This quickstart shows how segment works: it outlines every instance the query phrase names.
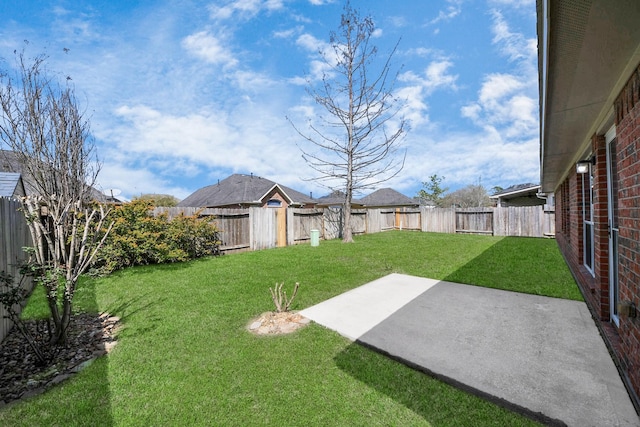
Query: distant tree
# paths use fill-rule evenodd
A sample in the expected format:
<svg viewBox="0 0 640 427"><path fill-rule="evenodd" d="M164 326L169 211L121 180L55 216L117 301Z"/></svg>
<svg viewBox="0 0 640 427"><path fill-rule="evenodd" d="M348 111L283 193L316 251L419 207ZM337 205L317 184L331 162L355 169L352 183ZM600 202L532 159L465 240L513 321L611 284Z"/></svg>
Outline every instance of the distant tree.
<svg viewBox="0 0 640 427"><path fill-rule="evenodd" d="M442 201L442 206L448 207L453 206L464 208L471 207L484 207L493 206L486 189L482 185L476 184L471 184L445 196Z"/></svg>
<svg viewBox="0 0 640 427"><path fill-rule="evenodd" d="M305 134L292 123L297 132L310 144L309 148L302 148L303 157L310 166L320 174L319 180L325 182L328 189L344 191L343 218L343 242L352 242L351 207L354 193L360 190L373 188L397 175L403 167L406 153L401 158L396 157L400 140L406 129L406 121L402 118L396 117L401 107L392 93L397 76L390 77L392 59L395 49L380 63L375 62L378 51L370 42L375 30L373 19L369 16L362 18L346 1L339 30L330 34L331 54L320 52L329 70L323 77L319 88L313 88L309 82L308 91L318 105L326 109L327 115L318 117L319 125L309 122L309 131Z"/></svg>
<svg viewBox="0 0 640 427"><path fill-rule="evenodd" d="M441 207L443 200L443 195L448 191L448 187L442 188L441 184L445 177L441 177L436 174L430 176L428 181L422 183L423 187L417 194L418 199L422 202L433 202L436 206Z"/></svg>
<svg viewBox="0 0 640 427"><path fill-rule="evenodd" d="M14 152L30 185L30 194L22 198L22 209L28 224L34 246L28 249L30 256L28 271L38 285L44 286L54 328L51 344L65 344L72 311L72 304L78 279L87 269L101 248L110 229L105 223L108 210L91 200L97 195L93 188L100 166L97 158L88 120L78 106L69 78L63 85L49 76L45 67L46 57L41 55L29 60L21 53L16 53L16 73L0 72L0 141Z"/></svg>
<svg viewBox="0 0 640 427"><path fill-rule="evenodd" d="M494 186L491 190L491 195L494 195L503 191L504 189L503 187L499 186Z"/></svg>
<svg viewBox="0 0 640 427"><path fill-rule="evenodd" d="M132 198L135 200L147 201L152 202L154 206L161 207L173 207L177 205L180 201L179 199L174 196L166 194L141 194L140 196Z"/></svg>

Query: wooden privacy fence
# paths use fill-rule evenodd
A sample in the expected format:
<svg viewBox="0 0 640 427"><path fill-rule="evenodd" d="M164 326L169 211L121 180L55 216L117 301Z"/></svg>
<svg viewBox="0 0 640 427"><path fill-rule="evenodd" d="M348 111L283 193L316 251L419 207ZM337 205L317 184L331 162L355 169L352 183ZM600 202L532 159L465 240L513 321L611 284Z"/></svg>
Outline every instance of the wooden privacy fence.
<svg viewBox="0 0 640 427"><path fill-rule="evenodd" d="M555 214L554 210L539 206L527 206L523 207L509 207L450 209L422 209L422 231L429 232L487 234L499 236L546 237L555 237Z"/></svg>
<svg viewBox="0 0 640 427"><path fill-rule="evenodd" d="M0 197L0 270L14 277L17 282L20 278L19 269L19 264L27 259L22 247L32 246L31 238L28 227L23 215L19 210L21 205L19 201L6 198ZM5 317L7 313L2 305L0 305L0 343L12 327L12 323ZM26 279L22 285L27 289L32 286L32 282ZM1 284L0 290L6 290Z"/></svg>
<svg viewBox="0 0 640 427"><path fill-rule="evenodd" d="M530 207L509 207L454 209L408 208L384 209L385 208L352 210L352 234L365 234L397 229L447 233L467 233L505 236L553 237L555 233L555 216L553 210L548 210L539 205ZM202 217L211 217L221 231L221 250L228 252L244 250L256 250L305 243L311 239L311 230L318 230L322 238L326 240L341 237L342 216L339 208L314 209L284 208L263 208L253 207L241 209L155 208L154 214L164 212L171 218L183 213L187 215L197 214Z"/></svg>

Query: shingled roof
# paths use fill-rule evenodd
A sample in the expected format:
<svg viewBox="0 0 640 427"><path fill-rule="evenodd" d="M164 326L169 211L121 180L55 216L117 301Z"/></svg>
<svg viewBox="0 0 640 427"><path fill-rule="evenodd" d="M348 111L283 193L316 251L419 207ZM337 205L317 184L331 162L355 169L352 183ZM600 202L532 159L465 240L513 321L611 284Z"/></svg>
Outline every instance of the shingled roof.
<svg viewBox="0 0 640 427"><path fill-rule="evenodd" d="M362 198L359 202L366 207L392 207L415 206L419 205L416 201L406 196L391 188L382 188Z"/></svg>
<svg viewBox="0 0 640 427"><path fill-rule="evenodd" d="M218 183L204 187L196 191L180 202L177 206L184 207L217 207L238 205L243 207L250 206L260 206L267 200L263 200L272 190L277 189L287 198L287 204L295 206L301 206L309 204L315 204L315 202L311 197L285 186L276 183L272 181L255 175L233 174Z"/></svg>
<svg viewBox="0 0 640 427"><path fill-rule="evenodd" d="M321 207L325 207L340 206L344 204L345 200L345 192L338 190L334 190L333 192L317 199L317 206ZM359 199L352 199L352 203L351 201L352 208L361 208L362 206Z"/></svg>
<svg viewBox="0 0 640 427"><path fill-rule="evenodd" d="M5 172L16 173L20 174L23 185L27 195L37 194L39 192L34 181L33 177L26 168L23 167L20 157L16 152L8 150L0 150L0 173ZM89 197L100 202L108 201L102 192L91 186L87 195Z"/></svg>
<svg viewBox="0 0 640 427"><path fill-rule="evenodd" d="M539 184L525 183L511 186L490 196L490 198L496 200L497 206L528 206L543 205L548 202L545 196L539 197L541 187ZM551 198L550 204L554 203L552 198Z"/></svg>
<svg viewBox="0 0 640 427"><path fill-rule="evenodd" d="M23 182L19 173L7 172L0 172L0 197L6 197L25 196L25 190Z"/></svg>

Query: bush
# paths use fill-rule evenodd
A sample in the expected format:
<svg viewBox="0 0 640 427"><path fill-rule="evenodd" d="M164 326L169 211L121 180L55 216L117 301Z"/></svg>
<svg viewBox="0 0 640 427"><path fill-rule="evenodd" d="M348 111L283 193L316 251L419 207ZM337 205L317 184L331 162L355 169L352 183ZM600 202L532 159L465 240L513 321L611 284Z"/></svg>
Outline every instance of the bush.
<svg viewBox="0 0 640 427"><path fill-rule="evenodd" d="M156 216L152 214L153 204L149 200L137 200L115 207L110 213L110 219L114 221L114 226L105 243L93 268L93 274L107 274L116 270L130 266L185 261L191 259L209 255L218 255L220 242L219 232L215 224L205 219L198 218L196 214L192 216L181 215L169 221L166 213Z"/></svg>

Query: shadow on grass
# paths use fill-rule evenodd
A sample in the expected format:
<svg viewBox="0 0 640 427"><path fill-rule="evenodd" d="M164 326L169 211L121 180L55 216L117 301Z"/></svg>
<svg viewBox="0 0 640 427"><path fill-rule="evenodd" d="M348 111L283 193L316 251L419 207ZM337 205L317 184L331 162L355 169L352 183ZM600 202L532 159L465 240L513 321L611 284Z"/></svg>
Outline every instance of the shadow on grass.
<svg viewBox="0 0 640 427"><path fill-rule="evenodd" d="M493 399L489 402L484 395L462 384L446 384L426 367L415 366L409 361L391 359L385 354L356 342L349 346L335 357L336 365L350 375L407 407L435 426L449 426L502 425L506 422L510 425L537 425L536 420L553 425L555 421L522 408L517 411L522 414L512 413L513 405ZM512 237L505 237L443 279L447 281L567 299L582 300L579 290L556 246L555 241L543 239ZM395 363L400 363L411 369L395 367Z"/></svg>
<svg viewBox="0 0 640 427"><path fill-rule="evenodd" d="M483 426L508 424L513 426L526 425L537 425L532 421L468 393L464 393L416 369L409 369L398 362L354 342L334 357L336 365L354 378L382 393L408 408L433 426Z"/></svg>
<svg viewBox="0 0 640 427"><path fill-rule="evenodd" d="M92 425L108 427L114 425L112 414L110 385L109 380L109 362L108 355L102 355L69 380L69 384L63 383L61 388L66 390L56 390L55 394L59 394L71 402L65 403L67 420L52 420L51 425L61 425L66 423L70 425ZM95 281L90 280L85 282L76 291L74 303L83 311L91 313L99 313ZM55 396L51 396L52 400L56 400Z"/></svg>
<svg viewBox="0 0 640 427"><path fill-rule="evenodd" d="M0 410L0 425L54 425L77 426L112 426L114 422L112 417L111 394L109 380L109 359L107 355L103 355L90 362L86 362L85 367L44 392L28 399L28 403L24 404L19 401L13 402ZM85 281L77 290L74 311L94 314L98 314L98 305L96 300L95 283L91 281ZM39 295L39 286L33 296L44 299L44 295ZM29 304L33 303L38 305L41 301L30 301ZM60 419L60 414L64 414L64 418Z"/></svg>

